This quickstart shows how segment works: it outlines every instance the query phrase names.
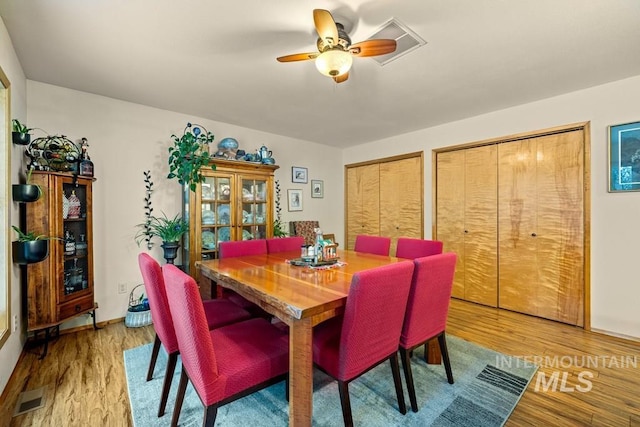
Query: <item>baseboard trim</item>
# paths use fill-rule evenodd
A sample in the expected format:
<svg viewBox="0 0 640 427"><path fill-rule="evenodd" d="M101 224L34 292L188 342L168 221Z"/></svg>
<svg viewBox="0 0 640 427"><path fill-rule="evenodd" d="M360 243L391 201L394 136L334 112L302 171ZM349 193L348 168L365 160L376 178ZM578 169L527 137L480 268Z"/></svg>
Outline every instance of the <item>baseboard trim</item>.
<svg viewBox="0 0 640 427"><path fill-rule="evenodd" d="M592 332L610 336L622 339L629 341L638 342L640 342L640 337L636 337L628 335L618 333L606 330L594 328L593 327L590 331Z"/></svg>

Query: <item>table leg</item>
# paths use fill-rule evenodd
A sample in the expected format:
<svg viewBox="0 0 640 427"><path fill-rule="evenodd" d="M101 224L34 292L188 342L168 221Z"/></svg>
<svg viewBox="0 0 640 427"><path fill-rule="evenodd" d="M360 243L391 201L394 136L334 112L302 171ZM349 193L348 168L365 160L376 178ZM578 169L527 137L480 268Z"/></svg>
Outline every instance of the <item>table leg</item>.
<svg viewBox="0 0 640 427"><path fill-rule="evenodd" d="M290 391L289 414L289 426L294 427L310 427L312 418L313 374L312 343L312 325L310 317L305 319L293 320L290 325L290 356L289 360L290 364L289 383Z"/></svg>
<svg viewBox="0 0 640 427"><path fill-rule="evenodd" d="M433 338L426 343L425 348L426 352L425 359L428 364L441 364L441 354L437 338Z"/></svg>

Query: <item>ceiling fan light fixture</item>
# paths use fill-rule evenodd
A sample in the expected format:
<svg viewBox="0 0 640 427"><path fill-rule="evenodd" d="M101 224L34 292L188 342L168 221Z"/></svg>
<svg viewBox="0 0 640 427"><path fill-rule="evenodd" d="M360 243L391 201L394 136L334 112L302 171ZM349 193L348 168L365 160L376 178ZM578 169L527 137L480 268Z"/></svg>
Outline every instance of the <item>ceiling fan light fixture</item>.
<svg viewBox="0 0 640 427"><path fill-rule="evenodd" d="M333 48L325 51L318 56L315 61L316 66L319 72L324 75L330 77L335 77L340 76L348 72L352 66L353 58L351 54L339 48Z"/></svg>

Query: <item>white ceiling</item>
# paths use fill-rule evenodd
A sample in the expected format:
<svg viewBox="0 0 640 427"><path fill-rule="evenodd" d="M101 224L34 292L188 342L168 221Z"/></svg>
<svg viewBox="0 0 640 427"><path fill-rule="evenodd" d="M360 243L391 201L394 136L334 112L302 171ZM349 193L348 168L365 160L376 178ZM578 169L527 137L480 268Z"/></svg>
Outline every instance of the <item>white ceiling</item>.
<svg viewBox="0 0 640 427"><path fill-rule="evenodd" d="M640 3L636 0L388 0L369 1L251 0L240 1L166 0L0 0L0 13L28 79L324 144L345 147L440 124L629 77L640 75ZM316 51L312 9L329 9L339 22L346 22L353 43L367 39L392 16L426 40L428 44L382 67L370 58L355 58L349 81L338 85L318 72L312 61L279 64L274 58L291 53Z"/></svg>

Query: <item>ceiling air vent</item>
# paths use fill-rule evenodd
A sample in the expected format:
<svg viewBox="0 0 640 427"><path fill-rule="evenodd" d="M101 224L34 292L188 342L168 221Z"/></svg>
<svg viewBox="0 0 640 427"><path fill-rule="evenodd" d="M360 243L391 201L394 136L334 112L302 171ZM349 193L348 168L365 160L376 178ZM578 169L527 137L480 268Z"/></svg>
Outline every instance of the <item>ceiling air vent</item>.
<svg viewBox="0 0 640 427"><path fill-rule="evenodd" d="M371 36L368 40L375 39L395 39L397 43L397 47L395 51L389 54L372 57L371 58L382 66L426 44L426 42L413 31L393 17L384 24L376 33Z"/></svg>

